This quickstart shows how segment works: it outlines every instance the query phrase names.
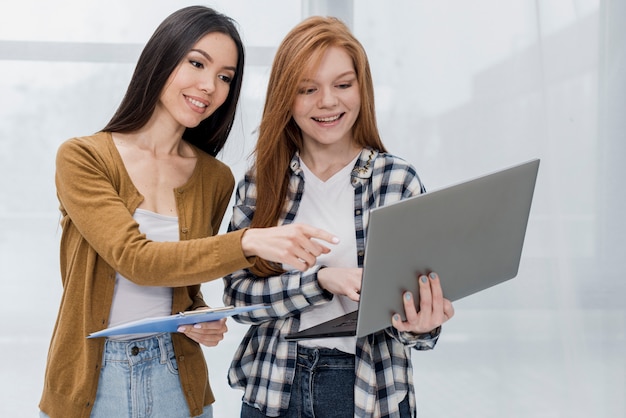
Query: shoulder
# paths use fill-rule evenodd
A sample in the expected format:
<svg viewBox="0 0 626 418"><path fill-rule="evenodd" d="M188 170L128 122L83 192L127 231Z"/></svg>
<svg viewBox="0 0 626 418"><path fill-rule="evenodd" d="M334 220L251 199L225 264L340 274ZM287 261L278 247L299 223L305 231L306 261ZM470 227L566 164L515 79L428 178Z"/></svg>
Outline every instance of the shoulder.
<svg viewBox="0 0 626 418"><path fill-rule="evenodd" d="M244 175L238 182L236 187L235 200L235 204L238 206L242 206L255 207L256 205L257 189L254 176L251 171L247 171Z"/></svg>
<svg viewBox="0 0 626 418"><path fill-rule="evenodd" d="M421 181L416 169L413 165L403 158L387 152L381 152L375 157L372 176L374 182L384 188L387 192L391 192L395 190L405 197L426 192L425 188Z"/></svg>
<svg viewBox="0 0 626 418"><path fill-rule="evenodd" d="M65 152L71 152L72 150L85 149L104 150L110 147L112 143L111 134L107 132L100 132L88 136L74 137L66 140L59 146L59 150Z"/></svg>
<svg viewBox="0 0 626 418"><path fill-rule="evenodd" d="M114 163L113 147L114 147L110 133L106 132L99 132L94 135L70 138L61 143L57 151L57 163L62 163L63 161L74 162L81 161L81 164L89 164L89 162L103 164Z"/></svg>
<svg viewBox="0 0 626 418"><path fill-rule="evenodd" d="M198 160L197 163L203 172L203 176L208 176L214 179L218 182L228 182L232 187L234 184L234 176L230 167L226 163L196 147L193 147Z"/></svg>
<svg viewBox="0 0 626 418"><path fill-rule="evenodd" d="M242 178L238 181L237 188L237 192L246 197L251 198L256 198L256 182L254 174L250 171L247 171Z"/></svg>
<svg viewBox="0 0 626 418"><path fill-rule="evenodd" d="M241 229L249 226L256 210L256 202L257 192L254 177L249 170L238 183L235 195L235 204L234 204L230 227L231 230Z"/></svg>
<svg viewBox="0 0 626 418"><path fill-rule="evenodd" d="M416 168L406 160L393 154L385 152L381 152L376 155L373 166L373 176L379 176L388 177L390 176L395 179L402 178L406 181L416 179L419 181L419 177Z"/></svg>
<svg viewBox="0 0 626 418"><path fill-rule="evenodd" d="M374 167L376 168L388 170L404 170L414 172L416 173L416 170L414 166L403 158L387 152L380 152L376 155L376 159L374 161Z"/></svg>

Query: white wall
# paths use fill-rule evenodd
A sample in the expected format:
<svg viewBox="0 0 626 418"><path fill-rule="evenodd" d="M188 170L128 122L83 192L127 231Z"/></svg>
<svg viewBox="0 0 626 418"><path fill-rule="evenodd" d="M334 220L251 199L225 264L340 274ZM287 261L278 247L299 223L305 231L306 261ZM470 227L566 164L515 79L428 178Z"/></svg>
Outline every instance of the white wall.
<svg viewBox="0 0 626 418"><path fill-rule="evenodd" d="M342 13L352 9L350 22L368 52L374 76L380 128L389 150L413 162L428 188L438 187L538 156L542 161L520 271L515 280L457 302L455 319L447 325L435 351L413 354L420 417L564 417L624 417L626 326L623 277L626 233L624 187L626 84L626 4L615 0L497 0L383 1L360 0L335 8ZM71 136L89 134L101 128L111 116L123 94L140 49L160 21L173 10L197 2L150 0L97 2L26 0L0 4L0 275L0 416L36 416L47 347L61 293L57 257L60 232L53 179L55 151L60 142ZM223 157L240 177L254 139L273 51L286 32L309 10L332 10L333 2L226 0L210 3L240 22L249 58L239 119ZM215 417L237 417L240 394L227 386L225 372L244 329L230 320L230 331L220 347L205 350L216 395ZM207 300L221 306L221 283L205 284Z"/></svg>

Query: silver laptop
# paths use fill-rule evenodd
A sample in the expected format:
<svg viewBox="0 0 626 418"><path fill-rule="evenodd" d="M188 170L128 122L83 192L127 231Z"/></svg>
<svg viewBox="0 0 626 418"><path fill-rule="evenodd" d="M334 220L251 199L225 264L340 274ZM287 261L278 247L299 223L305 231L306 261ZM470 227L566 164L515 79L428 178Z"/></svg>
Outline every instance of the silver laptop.
<svg viewBox="0 0 626 418"><path fill-rule="evenodd" d="M534 159L529 161L463 182L371 210L367 235L360 303L357 311L287 336L286 340L348 336L362 337L391 326L392 315L399 312L405 321L402 294L406 290L412 291L418 304L418 274L434 271L440 276L444 297L452 301L460 299L513 278L517 275L540 161Z"/></svg>

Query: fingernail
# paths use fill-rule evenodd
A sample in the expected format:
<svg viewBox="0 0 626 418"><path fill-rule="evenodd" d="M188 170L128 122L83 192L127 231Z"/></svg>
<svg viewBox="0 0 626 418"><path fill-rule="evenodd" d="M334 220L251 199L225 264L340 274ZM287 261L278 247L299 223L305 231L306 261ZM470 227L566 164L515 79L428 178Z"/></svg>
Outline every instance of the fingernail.
<svg viewBox="0 0 626 418"><path fill-rule="evenodd" d="M397 314L396 313L393 317L394 320L399 322L400 320L400 316Z"/></svg>
<svg viewBox="0 0 626 418"><path fill-rule="evenodd" d="M194 326L193 327L197 329L200 329L201 327L201 325L199 324L194 324Z"/></svg>
<svg viewBox="0 0 626 418"><path fill-rule="evenodd" d="M437 278L437 274L435 272L431 272L429 275L429 277L433 280L435 280Z"/></svg>
<svg viewBox="0 0 626 418"><path fill-rule="evenodd" d="M339 238L337 237L333 237L332 240L332 242L336 244L340 242Z"/></svg>
<svg viewBox="0 0 626 418"><path fill-rule="evenodd" d="M177 332L183 333L184 331L185 333L186 328L181 326L182 327L178 327Z"/></svg>
<svg viewBox="0 0 626 418"><path fill-rule="evenodd" d="M405 295L405 299L408 301L410 301L412 296L411 297L411 293L410 292L406 292Z"/></svg>
<svg viewBox="0 0 626 418"><path fill-rule="evenodd" d="M423 274L420 278L423 283L427 283L427 277L424 275Z"/></svg>

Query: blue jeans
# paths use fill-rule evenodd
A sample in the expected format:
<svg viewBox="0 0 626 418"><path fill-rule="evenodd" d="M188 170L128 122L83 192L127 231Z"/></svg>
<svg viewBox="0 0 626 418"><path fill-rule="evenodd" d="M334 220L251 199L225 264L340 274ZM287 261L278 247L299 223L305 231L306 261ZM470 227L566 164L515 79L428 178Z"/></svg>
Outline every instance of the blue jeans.
<svg viewBox="0 0 626 418"><path fill-rule="evenodd" d="M333 349L313 349L299 346L296 370L288 410L282 417L289 418L354 418L355 356ZM244 402L242 405L241 418L262 418L266 417L260 411ZM400 405L401 416L410 416L408 397Z"/></svg>
<svg viewBox="0 0 626 418"><path fill-rule="evenodd" d="M124 417L135 418L158 417L190 417L189 409L180 384L177 365L170 334L166 333L142 339L124 341L106 340L103 361L96 398L90 417L99 418ZM212 406L204 407L202 418L212 418ZM42 413L41 417L47 416Z"/></svg>

